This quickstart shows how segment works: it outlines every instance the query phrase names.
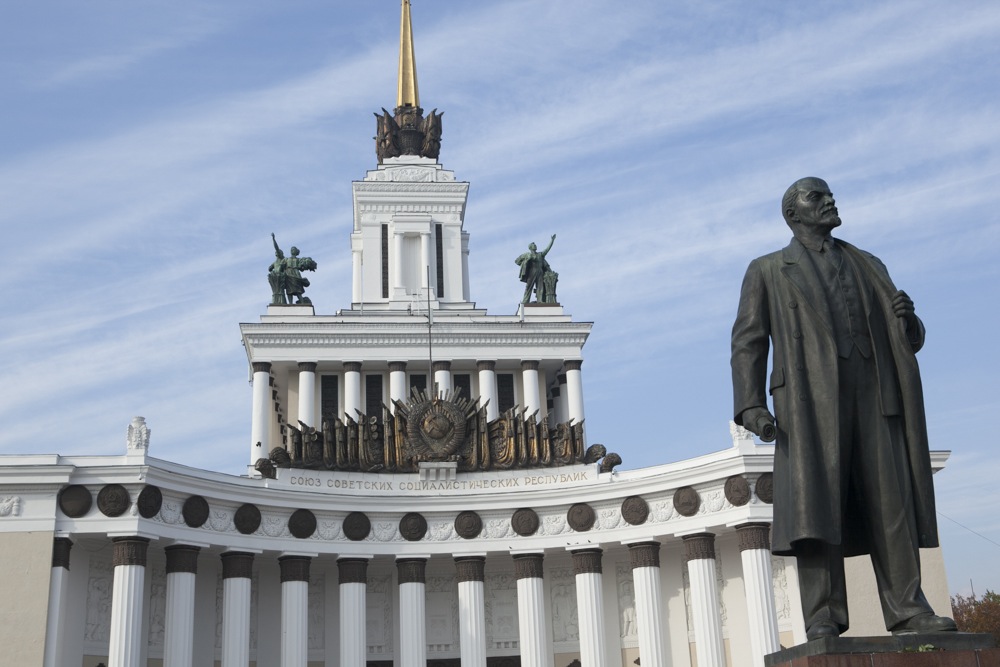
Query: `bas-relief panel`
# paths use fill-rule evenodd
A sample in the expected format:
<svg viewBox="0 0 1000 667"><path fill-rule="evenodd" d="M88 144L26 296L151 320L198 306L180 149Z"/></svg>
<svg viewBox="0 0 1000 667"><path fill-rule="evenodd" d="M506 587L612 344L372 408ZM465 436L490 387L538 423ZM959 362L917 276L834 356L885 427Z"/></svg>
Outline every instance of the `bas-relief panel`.
<svg viewBox="0 0 1000 667"><path fill-rule="evenodd" d="M88 582L86 623L84 639L86 652L99 655L106 653L110 638L110 620L113 586L113 568L110 561L102 560L96 555L91 557Z"/></svg>
<svg viewBox="0 0 1000 667"><path fill-rule="evenodd" d="M459 635L459 618L456 582L454 576L429 576L426 580L426 607L427 611L426 622L428 653L443 653L452 652L458 650L457 639Z"/></svg>
<svg viewBox="0 0 1000 667"><path fill-rule="evenodd" d="M367 651L369 655L379 655L383 656L392 653L392 644L393 624L391 585L392 579L391 575L375 576L369 575L366 596L366 631Z"/></svg>
<svg viewBox="0 0 1000 667"><path fill-rule="evenodd" d="M308 591L308 649L320 651L325 648L325 574L311 576Z"/></svg>
<svg viewBox="0 0 1000 667"><path fill-rule="evenodd" d="M616 585L619 622L619 632L623 646L632 646L636 644L637 638L634 582L630 566L626 564L618 564L616 568Z"/></svg>
<svg viewBox="0 0 1000 667"><path fill-rule="evenodd" d="M789 596L787 566L785 557L773 556L771 558L774 595L776 615L780 630L788 630L792 629L791 606L791 601Z"/></svg>
<svg viewBox="0 0 1000 667"><path fill-rule="evenodd" d="M487 632L487 646L491 649L519 649L519 625L517 599L516 580L512 573L490 574L485 577L485 616Z"/></svg>
<svg viewBox="0 0 1000 667"><path fill-rule="evenodd" d="M572 570L568 568L560 568L551 570L549 579L551 580L549 593L551 604L550 610L552 623L553 641L557 643L564 642L579 642L579 632L575 577Z"/></svg>
<svg viewBox="0 0 1000 667"><path fill-rule="evenodd" d="M166 581L166 574L164 569L154 567L147 570L150 576L149 629L148 644L154 653L160 653L163 649L165 626Z"/></svg>

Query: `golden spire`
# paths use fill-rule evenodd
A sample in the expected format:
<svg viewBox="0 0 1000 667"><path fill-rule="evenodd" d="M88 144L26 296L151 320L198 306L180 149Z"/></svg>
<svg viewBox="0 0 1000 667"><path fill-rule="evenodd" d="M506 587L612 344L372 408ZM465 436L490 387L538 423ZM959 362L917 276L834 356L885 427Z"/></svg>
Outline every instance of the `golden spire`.
<svg viewBox="0 0 1000 667"><path fill-rule="evenodd" d="M409 0L402 0L401 15L400 44L398 79L397 102L397 107L411 106L419 108L419 98L413 42Z"/></svg>

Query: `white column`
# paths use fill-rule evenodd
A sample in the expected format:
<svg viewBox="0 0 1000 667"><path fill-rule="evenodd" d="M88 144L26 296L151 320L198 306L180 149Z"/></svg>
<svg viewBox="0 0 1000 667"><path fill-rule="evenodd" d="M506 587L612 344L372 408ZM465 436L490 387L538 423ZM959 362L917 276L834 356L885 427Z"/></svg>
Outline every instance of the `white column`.
<svg viewBox="0 0 1000 667"><path fill-rule="evenodd" d="M433 369L434 381L437 386L438 395L441 396L452 390L451 361L433 361Z"/></svg>
<svg viewBox="0 0 1000 667"><path fill-rule="evenodd" d="M367 659L366 630L366 609L367 570L368 558L345 558L337 560L339 575L339 611L340 633L340 667L365 667Z"/></svg>
<svg viewBox="0 0 1000 667"><path fill-rule="evenodd" d="M69 582L70 551L73 544L70 539L63 537L56 537L53 544L52 565L50 580L46 634L44 652L44 667L59 667L67 662L61 653L64 642L66 607L66 600Z"/></svg>
<svg viewBox="0 0 1000 667"><path fill-rule="evenodd" d="M566 376L566 402L568 419L573 420L573 423L581 423L585 420L581 368L582 364L581 360L564 361L564 368Z"/></svg>
<svg viewBox="0 0 1000 667"><path fill-rule="evenodd" d="M557 387L559 390L559 396L556 405L556 419L557 423L563 423L569 421L569 417L567 399L568 392L567 387L567 380L565 372L557 374Z"/></svg>
<svg viewBox="0 0 1000 667"><path fill-rule="evenodd" d="M485 556L464 555L455 557L457 572L459 607L461 667L486 667L486 641L484 575Z"/></svg>
<svg viewBox="0 0 1000 667"><path fill-rule="evenodd" d="M394 290L392 295L397 298L403 287L403 235L400 233L393 233L391 262L392 274L391 279Z"/></svg>
<svg viewBox="0 0 1000 667"><path fill-rule="evenodd" d="M427 557L408 557L396 559L399 589L400 654L399 667L426 667L426 633L425 570Z"/></svg>
<svg viewBox="0 0 1000 667"><path fill-rule="evenodd" d="M249 463L252 467L260 458L267 458L270 451L270 423L272 411L272 403L270 381L270 374L271 364L267 362L252 362L253 377L252 384L252 414L250 459Z"/></svg>
<svg viewBox="0 0 1000 667"><path fill-rule="evenodd" d="M407 397L406 382L406 362L398 361L389 362L389 386L390 408L391 412L395 415L395 400L405 401Z"/></svg>
<svg viewBox="0 0 1000 667"><path fill-rule="evenodd" d="M359 248L353 250L352 255L352 303L359 303L363 301L362 285L363 255L363 250Z"/></svg>
<svg viewBox="0 0 1000 667"><path fill-rule="evenodd" d="M478 376L479 378L479 393L481 402L487 402L487 419L491 421L497 419L499 415L498 406L498 395L495 368L495 361L489 360L477 361Z"/></svg>
<svg viewBox="0 0 1000 667"><path fill-rule="evenodd" d="M575 551L572 554L575 576L581 661L583 667L603 667L606 663L606 655L602 582L601 549L594 548Z"/></svg>
<svg viewBox="0 0 1000 667"><path fill-rule="evenodd" d="M107 667L140 667L144 639L142 629L146 557L149 539L140 537L129 536L112 538L114 574L110 629L109 659Z"/></svg>
<svg viewBox="0 0 1000 667"><path fill-rule="evenodd" d="M166 560L166 592L163 667L191 667L193 659L195 603L195 590L198 556L201 548L187 545L172 545L165 548Z"/></svg>
<svg viewBox="0 0 1000 667"><path fill-rule="evenodd" d="M628 545L632 570L636 626L639 643L639 651L644 667L662 667L666 665L660 593L661 589L659 553L660 544L656 541Z"/></svg>
<svg viewBox="0 0 1000 667"><path fill-rule="evenodd" d="M549 629L545 606L545 600L542 573L543 554L514 554L515 575L517 579L517 591L519 622L519 640L522 667L553 667L553 656L550 650Z"/></svg>
<svg viewBox="0 0 1000 667"><path fill-rule="evenodd" d="M298 389L298 420L311 427L318 427L315 417L316 399L316 378L315 373L317 365L315 362L299 362Z"/></svg>
<svg viewBox="0 0 1000 667"><path fill-rule="evenodd" d="M431 264L431 253L430 232L420 232L420 242L421 264L420 270L421 278L421 286L426 289L431 287L428 283ZM435 296L440 297L440 295Z"/></svg>
<svg viewBox="0 0 1000 667"><path fill-rule="evenodd" d="M308 657L308 601L309 573L311 558L306 556L281 556L279 560L282 596L281 601L281 667L307 667Z"/></svg>
<svg viewBox="0 0 1000 667"><path fill-rule="evenodd" d="M462 298L465 302L470 300L469 259L469 236L468 232L462 232L461 243L462 241L462 275L463 279L462 286Z"/></svg>
<svg viewBox="0 0 1000 667"><path fill-rule="evenodd" d="M223 618L221 667L248 667L250 659L250 621L253 554L240 552L227 552L222 554L223 586Z"/></svg>
<svg viewBox="0 0 1000 667"><path fill-rule="evenodd" d="M362 408L361 397L361 362L346 362L343 364L344 370L344 415L354 420L358 420L358 411Z"/></svg>
<svg viewBox="0 0 1000 667"><path fill-rule="evenodd" d="M709 533L684 536L688 574L690 582L691 602L696 649L697 663L699 667L722 667L726 666L718 603L718 593L714 544L714 535Z"/></svg>
<svg viewBox="0 0 1000 667"><path fill-rule="evenodd" d="M525 360L521 362L522 372L522 393L525 412L525 417L529 417L541 408L541 404L539 392L538 372L539 362L532 360Z"/></svg>
<svg viewBox="0 0 1000 667"><path fill-rule="evenodd" d="M764 667L764 656L780 650L779 636L774 595L769 536L769 523L751 523L736 527L743 568L743 576L750 629L751 659L754 667Z"/></svg>

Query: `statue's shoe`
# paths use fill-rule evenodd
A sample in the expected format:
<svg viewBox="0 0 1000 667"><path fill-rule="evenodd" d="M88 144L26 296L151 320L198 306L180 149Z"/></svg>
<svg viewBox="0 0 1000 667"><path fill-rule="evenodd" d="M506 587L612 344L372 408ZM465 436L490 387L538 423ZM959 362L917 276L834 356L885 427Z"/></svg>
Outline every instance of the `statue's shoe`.
<svg viewBox="0 0 1000 667"><path fill-rule="evenodd" d="M925 613L913 617L899 624L892 629L893 635L914 634L919 634L941 632L953 632L957 631L956 623L950 618L935 615L931 613Z"/></svg>
<svg viewBox="0 0 1000 667"><path fill-rule="evenodd" d="M826 637L839 637L841 633L839 626L835 623L831 621L818 621L811 626L807 631L807 639L809 641Z"/></svg>

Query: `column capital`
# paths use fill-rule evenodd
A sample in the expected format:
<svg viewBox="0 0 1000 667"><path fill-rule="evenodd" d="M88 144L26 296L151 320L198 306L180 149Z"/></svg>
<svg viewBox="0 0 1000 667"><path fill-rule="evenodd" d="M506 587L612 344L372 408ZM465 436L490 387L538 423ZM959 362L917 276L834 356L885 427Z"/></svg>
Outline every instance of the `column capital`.
<svg viewBox="0 0 1000 667"><path fill-rule="evenodd" d="M447 371L451 371L451 361L445 360L437 360L432 363L432 372Z"/></svg>
<svg viewBox="0 0 1000 667"><path fill-rule="evenodd" d="M180 544L182 545L173 545L165 547L166 563L166 574L178 573L179 572L197 574L197 562L200 551L200 547Z"/></svg>
<svg viewBox="0 0 1000 667"><path fill-rule="evenodd" d="M251 578L252 574L252 567L254 555L250 553L234 551L221 554L222 566L222 573L223 579L240 578Z"/></svg>
<svg viewBox="0 0 1000 667"><path fill-rule="evenodd" d="M145 567L147 559L147 551L150 539L136 536L112 537L113 549L113 555L112 559L114 567L129 565L137 565Z"/></svg>
<svg viewBox="0 0 1000 667"><path fill-rule="evenodd" d="M566 385L567 383L567 377L565 373L565 372L561 373L557 373L557 381L559 385Z"/></svg>
<svg viewBox="0 0 1000 667"><path fill-rule="evenodd" d="M485 567L485 557L481 556L458 556L454 558L457 569L457 582L463 582L468 581L481 582L485 581L484 571Z"/></svg>
<svg viewBox="0 0 1000 667"><path fill-rule="evenodd" d="M362 362L343 362L343 368L344 372L353 372L360 373L362 368Z"/></svg>
<svg viewBox="0 0 1000 667"><path fill-rule="evenodd" d="M315 372L317 367L317 362L298 362L298 368L300 372Z"/></svg>
<svg viewBox="0 0 1000 667"><path fill-rule="evenodd" d="M280 579L281 583L296 581L302 581L308 583L310 579L310 568L311 558L307 556L283 556L278 559L280 570Z"/></svg>
<svg viewBox="0 0 1000 667"><path fill-rule="evenodd" d="M527 371L538 371L540 363L538 360L521 360L521 366L522 370Z"/></svg>
<svg viewBox="0 0 1000 667"><path fill-rule="evenodd" d="M337 560L339 577L338 584L358 583L367 584L367 571L368 559L364 558L343 558Z"/></svg>
<svg viewBox="0 0 1000 667"><path fill-rule="evenodd" d="M390 373L395 372L405 372L407 367L407 362L403 361L391 361L388 365L388 369Z"/></svg>
<svg viewBox="0 0 1000 667"><path fill-rule="evenodd" d="M593 573L602 574L602 565L601 561L602 555L602 550L597 548L572 551L572 557L574 568L574 574L578 575L581 574Z"/></svg>
<svg viewBox="0 0 1000 667"><path fill-rule="evenodd" d="M736 527L738 537L739 549L741 552L746 550L759 549L770 551L770 524L766 523L748 523Z"/></svg>
<svg viewBox="0 0 1000 667"><path fill-rule="evenodd" d="M70 567L70 551L73 543L69 538L61 537L56 537L53 544L52 563L52 568L61 567L69 571Z"/></svg>
<svg viewBox="0 0 1000 667"><path fill-rule="evenodd" d="M715 536L713 533L699 533L685 536L682 538L685 546L685 561L705 559L715 559L716 555L714 546Z"/></svg>
<svg viewBox="0 0 1000 667"><path fill-rule="evenodd" d="M496 365L496 360L478 360L477 363L477 371L495 371Z"/></svg>
<svg viewBox="0 0 1000 667"><path fill-rule="evenodd" d="M660 567L660 543L656 541L647 541L649 542L634 543L628 545L631 568L635 569L643 567Z"/></svg>
<svg viewBox="0 0 1000 667"><path fill-rule="evenodd" d="M516 579L535 578L543 579L543 554L539 553L531 553L527 554L514 554L513 559Z"/></svg>
<svg viewBox="0 0 1000 667"><path fill-rule="evenodd" d="M252 369L254 373L262 372L269 373L271 369L271 363L269 362L256 361L251 363Z"/></svg>
<svg viewBox="0 0 1000 667"><path fill-rule="evenodd" d="M410 583L425 583L425 571L427 560L423 558L401 558L396 561L399 585Z"/></svg>
<svg viewBox="0 0 1000 667"><path fill-rule="evenodd" d="M559 386L553 386L550 391L551 396L555 399L560 397L560 390Z"/></svg>
<svg viewBox="0 0 1000 667"><path fill-rule="evenodd" d="M574 370L579 371L582 367L583 360L565 360L563 363L563 367L564 371L569 371Z"/></svg>

